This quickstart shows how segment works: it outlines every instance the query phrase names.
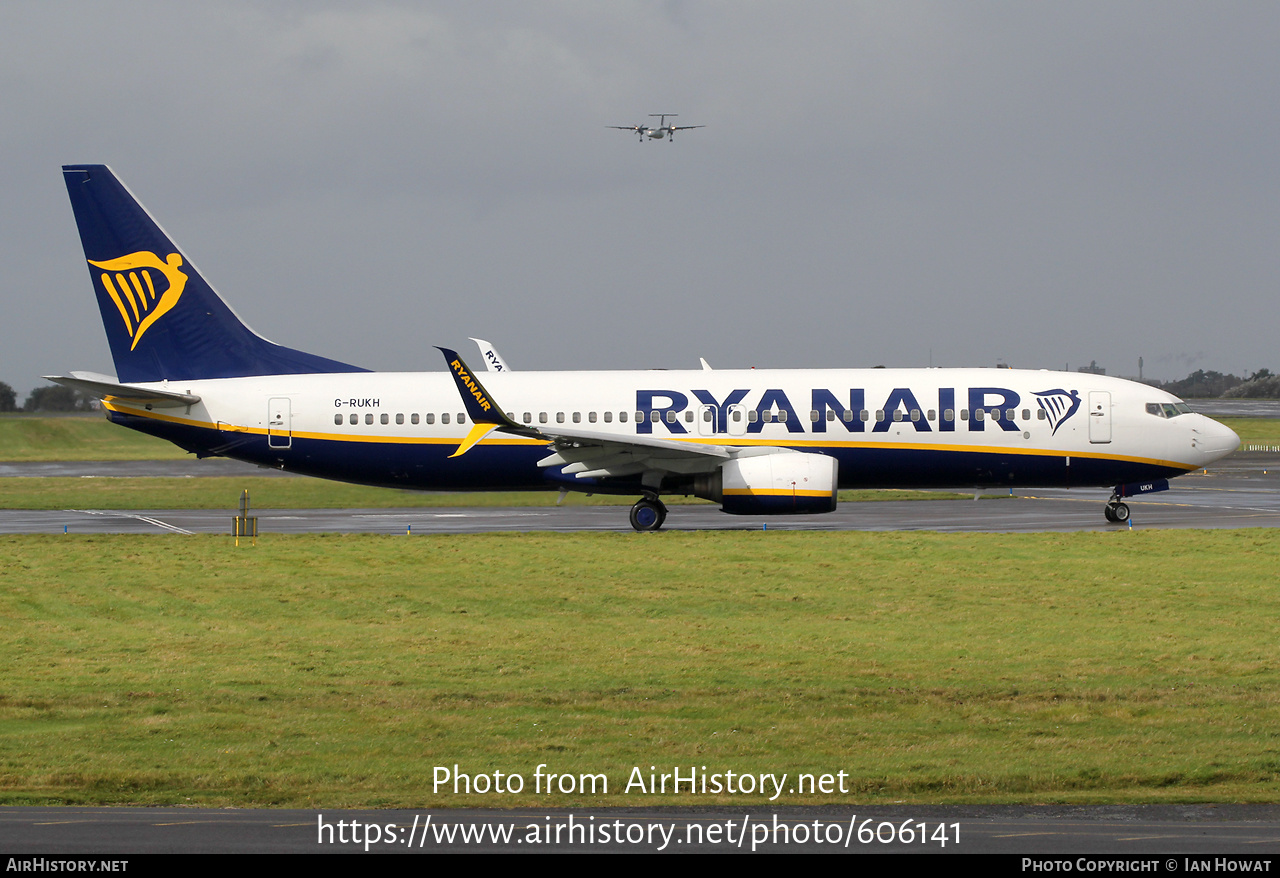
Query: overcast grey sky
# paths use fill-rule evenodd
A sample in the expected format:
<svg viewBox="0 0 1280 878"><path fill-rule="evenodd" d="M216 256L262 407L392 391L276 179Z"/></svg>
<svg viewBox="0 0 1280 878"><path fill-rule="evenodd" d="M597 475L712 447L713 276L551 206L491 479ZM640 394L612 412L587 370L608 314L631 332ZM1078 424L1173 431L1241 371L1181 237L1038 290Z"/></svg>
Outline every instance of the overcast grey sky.
<svg viewBox="0 0 1280 878"><path fill-rule="evenodd" d="M247 323L271 340L379 370L442 370L433 343L470 350L467 336L487 337L516 369L696 368L699 355L718 367L994 365L1072 369L1093 359L1117 374L1177 378L1198 367L1239 373L1280 366L1275 329L1280 273L1280 4L1141 2L507 2L8 2L0 6L2 344L0 378L26 393L44 375L80 368L114 373L58 166L64 163L109 163ZM608 125L633 125L660 111L704 128L646 144Z"/></svg>

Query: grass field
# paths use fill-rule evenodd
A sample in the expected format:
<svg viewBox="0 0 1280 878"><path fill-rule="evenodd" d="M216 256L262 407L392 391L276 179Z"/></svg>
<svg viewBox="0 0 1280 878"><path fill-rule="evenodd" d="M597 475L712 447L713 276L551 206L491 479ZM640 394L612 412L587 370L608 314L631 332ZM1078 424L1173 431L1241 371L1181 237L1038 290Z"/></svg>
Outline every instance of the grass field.
<svg viewBox="0 0 1280 878"><path fill-rule="evenodd" d="M36 461L62 461L179 459L189 457L183 450L166 441L114 425L101 416L32 417L12 415L0 416L0 462Z"/></svg>
<svg viewBox="0 0 1280 878"><path fill-rule="evenodd" d="M1222 423L1230 427L1240 436L1243 445L1254 444L1280 445L1280 420L1274 419L1237 419L1221 419Z"/></svg>
<svg viewBox="0 0 1280 878"><path fill-rule="evenodd" d="M764 802L764 796L622 795L631 768L704 766L710 772L847 773L848 795L784 795L776 802L1046 802L1275 801L1280 790L1280 600L1274 575L1280 532L1252 530L1007 535L772 533L422 536L270 536L238 551L220 537L0 537L0 661L0 802L336 806L654 805ZM456 764L466 773L520 772L529 784L521 795L456 796L432 793L433 769ZM556 773L605 773L610 796L534 795L532 777L538 764Z"/></svg>

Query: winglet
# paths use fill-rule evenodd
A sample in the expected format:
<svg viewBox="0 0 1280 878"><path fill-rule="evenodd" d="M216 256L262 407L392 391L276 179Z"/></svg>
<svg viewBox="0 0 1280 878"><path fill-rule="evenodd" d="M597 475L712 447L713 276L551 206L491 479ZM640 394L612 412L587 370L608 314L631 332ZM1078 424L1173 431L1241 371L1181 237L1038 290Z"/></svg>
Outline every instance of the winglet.
<svg viewBox="0 0 1280 878"><path fill-rule="evenodd" d="M495 424L475 423L470 431L458 448L453 454L449 455L449 458L458 457L466 453L472 447L483 439L491 432L498 427Z"/></svg>
<svg viewBox="0 0 1280 878"><path fill-rule="evenodd" d="M470 339L477 344L488 371L493 372L498 372L511 371L509 367L494 346L486 340L474 337Z"/></svg>
<svg viewBox="0 0 1280 878"><path fill-rule="evenodd" d="M452 457L460 456L495 428L503 428L526 434L529 430L507 417L456 351L437 346L443 355L457 386L468 415L474 426Z"/></svg>

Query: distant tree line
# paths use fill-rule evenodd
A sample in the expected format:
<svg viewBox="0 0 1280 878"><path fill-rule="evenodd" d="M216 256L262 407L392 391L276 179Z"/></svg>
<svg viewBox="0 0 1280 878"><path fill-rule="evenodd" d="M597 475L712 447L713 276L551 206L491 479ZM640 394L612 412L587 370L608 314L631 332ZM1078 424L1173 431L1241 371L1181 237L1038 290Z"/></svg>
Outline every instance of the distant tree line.
<svg viewBox="0 0 1280 878"><path fill-rule="evenodd" d="M1197 370L1181 380L1165 382L1151 382L1155 386L1181 398L1219 398L1230 389L1239 385L1245 380L1235 375L1222 373L1215 371Z"/></svg>
<svg viewBox="0 0 1280 878"><path fill-rule="evenodd" d="M4 382L0 382L0 412L13 412L21 410L27 412L55 412L88 411L96 409L96 398L77 390L59 385L44 386L33 389L19 409L17 402L17 394L11 386Z"/></svg>
<svg viewBox="0 0 1280 878"><path fill-rule="evenodd" d="M1198 370L1181 380L1168 382L1149 382L1181 398L1253 398L1280 399L1280 377L1264 367L1246 378L1214 371Z"/></svg>
<svg viewBox="0 0 1280 878"><path fill-rule="evenodd" d="M1229 398L1255 398L1280 399L1280 375L1273 374L1266 368L1254 373L1250 378L1238 385L1227 390L1222 396Z"/></svg>

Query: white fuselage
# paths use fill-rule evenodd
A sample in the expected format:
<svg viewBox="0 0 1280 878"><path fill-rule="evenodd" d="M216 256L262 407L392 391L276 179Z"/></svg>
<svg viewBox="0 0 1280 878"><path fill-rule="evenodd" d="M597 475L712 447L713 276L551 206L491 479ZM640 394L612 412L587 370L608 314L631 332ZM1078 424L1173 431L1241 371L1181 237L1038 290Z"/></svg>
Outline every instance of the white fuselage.
<svg viewBox="0 0 1280 878"><path fill-rule="evenodd" d="M739 449L776 447L837 457L840 486L1103 485L1174 475L1204 466L1235 450L1239 440L1231 430L1199 414L1179 411L1176 397L1136 382L1090 374L998 369L877 369L869 370L763 370L487 373L483 379L490 394L515 422L544 430L579 430L626 439L641 436ZM130 423L199 450L346 480L417 487L468 487L479 459L493 474L473 486L545 487L556 475L535 466L547 443L494 431L476 447L490 456L447 458L472 428L449 373L367 373L266 376L140 385L197 395L199 404L146 411L117 402L109 406ZM379 458L386 461L389 473L379 476Z"/></svg>

